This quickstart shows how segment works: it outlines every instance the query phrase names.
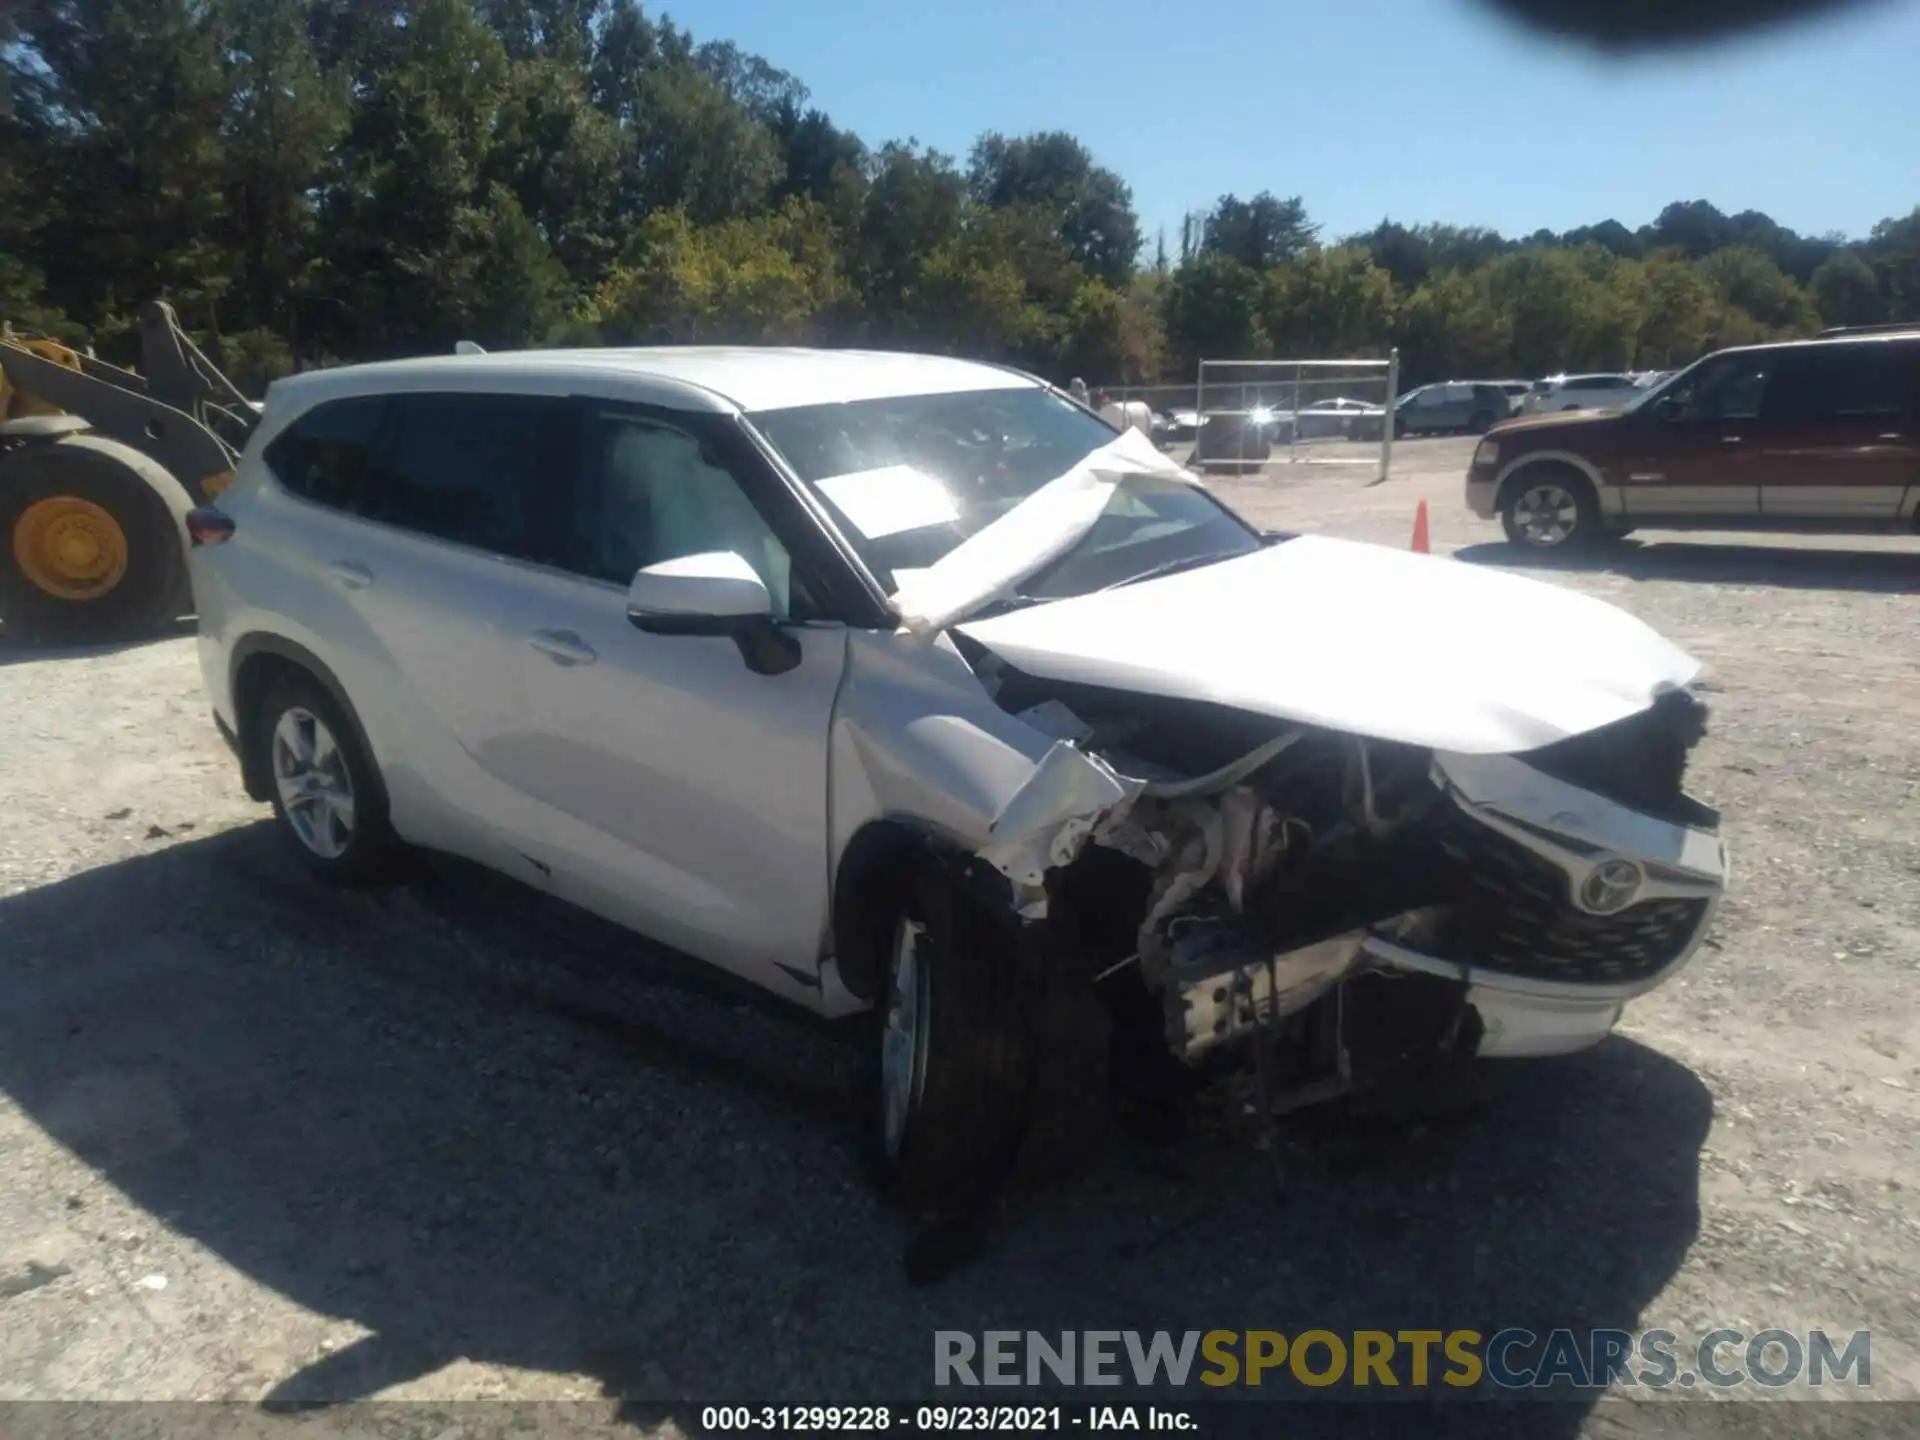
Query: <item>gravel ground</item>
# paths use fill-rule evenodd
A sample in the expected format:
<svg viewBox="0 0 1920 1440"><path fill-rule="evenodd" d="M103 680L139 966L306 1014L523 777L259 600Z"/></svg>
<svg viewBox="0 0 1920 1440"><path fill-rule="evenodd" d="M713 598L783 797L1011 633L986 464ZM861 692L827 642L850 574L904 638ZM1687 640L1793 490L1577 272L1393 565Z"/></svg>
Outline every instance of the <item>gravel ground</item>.
<svg viewBox="0 0 1920 1440"><path fill-rule="evenodd" d="M924 1394L935 1328L1432 1328L1530 1326L1872 1328L1874 1395L1920 1399L1920 670L1920 543L1652 537L1593 567L1551 577L1632 609L1707 661L1715 713L1693 788L1727 814L1735 887L1698 959L1587 1055L1502 1067L1488 1108L1461 1127L1387 1138L1298 1133L1265 1154L1225 1137L1197 1137L1170 1163L1118 1152L1078 1181L1020 1197L980 1260L931 1290L901 1279L902 1226L863 1189L845 1113L854 1053L844 1036L699 983L642 943L449 863L389 892L324 893L287 863L206 718L190 635L100 653L0 652L0 1219L0 1399L575 1399L583 1416L693 1430L698 1410L667 1398L869 1400ZM1430 501L1434 547L1483 564L1513 563L1493 527L1460 508L1466 441L1400 445L1394 481L1369 488L1363 468L1295 465L1217 487L1259 522L1405 543L1417 499ZM1519 1434L1608 1434L1671 1426L1674 1406L1540 1405L1508 1417ZM1740 1407L1736 1432L1809 1433L1808 1406ZM1912 1429L1920 1408L1832 1405L1880 1433Z"/></svg>

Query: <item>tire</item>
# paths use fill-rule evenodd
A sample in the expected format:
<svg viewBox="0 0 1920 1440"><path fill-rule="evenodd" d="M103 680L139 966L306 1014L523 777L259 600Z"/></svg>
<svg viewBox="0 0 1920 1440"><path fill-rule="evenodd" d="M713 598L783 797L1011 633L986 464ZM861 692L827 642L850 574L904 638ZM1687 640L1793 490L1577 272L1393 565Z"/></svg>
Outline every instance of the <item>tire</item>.
<svg viewBox="0 0 1920 1440"><path fill-rule="evenodd" d="M276 827L296 857L311 872L330 883L356 886L394 877L402 848L389 823L386 792L377 766L359 741L357 729L327 688L304 670L288 669L268 684L254 731L262 772L267 777Z"/></svg>
<svg viewBox="0 0 1920 1440"><path fill-rule="evenodd" d="M1510 476L1501 494L1500 513L1507 539L1517 547L1538 553L1568 553L1588 548L1600 538L1602 526L1597 499L1586 477L1564 465L1533 465Z"/></svg>
<svg viewBox="0 0 1920 1440"><path fill-rule="evenodd" d="M1489 411L1481 410L1473 413L1469 420L1468 429L1471 434L1483 434L1492 427L1494 420L1493 414Z"/></svg>
<svg viewBox="0 0 1920 1440"><path fill-rule="evenodd" d="M905 888L891 917L887 975L873 1013L872 1092L868 1137L876 1181L886 1197L919 1217L958 1217L979 1213L1013 1168L1028 1113L1034 1060L1016 938L929 864Z"/></svg>
<svg viewBox="0 0 1920 1440"><path fill-rule="evenodd" d="M184 554L177 525L165 502L140 476L106 455L69 445L51 444L20 449L0 462L0 616L14 637L38 642L85 643L133 638L155 631L192 608Z"/></svg>

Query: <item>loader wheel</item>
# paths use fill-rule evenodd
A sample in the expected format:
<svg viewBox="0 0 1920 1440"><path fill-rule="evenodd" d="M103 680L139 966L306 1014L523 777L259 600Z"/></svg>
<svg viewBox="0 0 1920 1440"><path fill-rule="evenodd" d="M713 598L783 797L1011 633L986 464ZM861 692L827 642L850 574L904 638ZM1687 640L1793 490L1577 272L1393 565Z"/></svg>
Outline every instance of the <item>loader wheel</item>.
<svg viewBox="0 0 1920 1440"><path fill-rule="evenodd" d="M17 451L0 466L0 617L14 639L73 643L124 638L153 630L189 608L184 557L176 524L165 503L144 481L106 456L57 444Z"/></svg>
<svg viewBox="0 0 1920 1440"><path fill-rule="evenodd" d="M940 1220L978 1213L1010 1172L1027 1117L1032 1071L1032 1052L1017 961L1009 938L943 876L930 867L906 887L892 913L885 987L874 1012L872 1151L881 1191L914 1214Z"/></svg>

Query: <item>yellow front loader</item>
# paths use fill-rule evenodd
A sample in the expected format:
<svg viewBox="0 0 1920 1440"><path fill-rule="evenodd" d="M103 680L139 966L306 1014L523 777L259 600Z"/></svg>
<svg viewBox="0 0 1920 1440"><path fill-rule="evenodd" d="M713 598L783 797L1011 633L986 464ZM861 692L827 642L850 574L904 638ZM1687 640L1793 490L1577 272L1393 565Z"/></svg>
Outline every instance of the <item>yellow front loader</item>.
<svg viewBox="0 0 1920 1440"><path fill-rule="evenodd" d="M141 312L142 371L120 370L48 337L0 330L0 619L10 640L86 641L122 638L150 631L192 610L185 563L185 513L223 490L259 413L201 353L165 302L150 302Z"/></svg>

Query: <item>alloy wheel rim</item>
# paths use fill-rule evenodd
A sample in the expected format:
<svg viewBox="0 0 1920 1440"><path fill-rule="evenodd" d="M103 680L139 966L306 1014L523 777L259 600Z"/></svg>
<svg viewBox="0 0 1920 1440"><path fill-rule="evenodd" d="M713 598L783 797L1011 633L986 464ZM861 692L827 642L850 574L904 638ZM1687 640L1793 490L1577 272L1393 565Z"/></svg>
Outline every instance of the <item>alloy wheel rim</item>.
<svg viewBox="0 0 1920 1440"><path fill-rule="evenodd" d="M1579 519L1577 502L1569 490L1559 484L1542 484L1530 488L1519 497L1514 506L1515 525L1530 543L1545 547L1561 546L1573 534Z"/></svg>
<svg viewBox="0 0 1920 1440"><path fill-rule="evenodd" d="M305 708L295 706L283 711L275 726L271 743L272 769L276 791L284 814L298 841L320 859L338 859L353 841L356 800L344 753L325 723Z"/></svg>

